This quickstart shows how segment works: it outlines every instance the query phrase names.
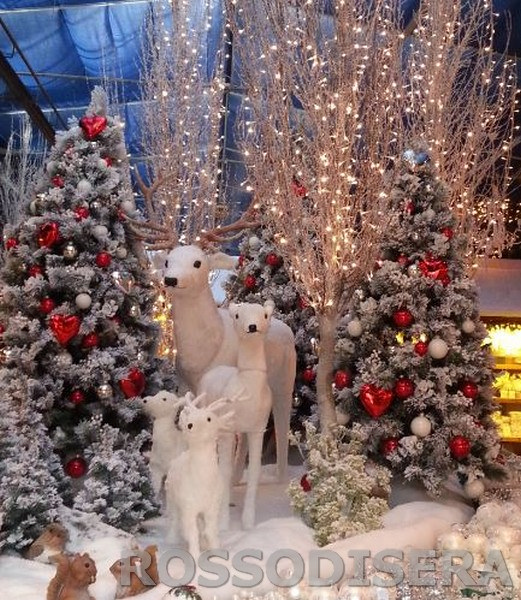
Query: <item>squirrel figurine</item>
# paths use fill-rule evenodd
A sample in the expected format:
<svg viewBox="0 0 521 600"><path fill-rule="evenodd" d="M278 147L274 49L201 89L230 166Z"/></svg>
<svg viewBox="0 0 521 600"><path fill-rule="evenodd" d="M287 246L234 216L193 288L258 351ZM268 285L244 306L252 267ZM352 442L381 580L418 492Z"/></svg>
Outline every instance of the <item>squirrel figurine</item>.
<svg viewBox="0 0 521 600"><path fill-rule="evenodd" d="M143 562L141 556L133 555L126 559L121 559L117 561L110 567L110 571L117 581L117 588L115 598L117 600L130 597L135 596L149 590L151 586L143 582L136 572L131 571L129 575L129 585L122 585L121 576L123 569L129 565L135 568L137 567L138 573L142 573L138 566ZM147 546L141 554L147 553L150 557L150 565L143 570L148 575L156 586L159 582L159 576L157 564L157 545Z"/></svg>
<svg viewBox="0 0 521 600"><path fill-rule="evenodd" d="M71 555L70 557L62 553L50 557L50 561L57 564L57 570L55 575L48 585L47 591L46 600L96 600L88 593L88 586L96 581L97 572L96 565L88 553Z"/></svg>
<svg viewBox="0 0 521 600"><path fill-rule="evenodd" d="M45 563L49 563L51 556L64 552L69 536L67 529L61 523L56 522L48 525L41 534L31 545L28 549L25 556L27 559Z"/></svg>

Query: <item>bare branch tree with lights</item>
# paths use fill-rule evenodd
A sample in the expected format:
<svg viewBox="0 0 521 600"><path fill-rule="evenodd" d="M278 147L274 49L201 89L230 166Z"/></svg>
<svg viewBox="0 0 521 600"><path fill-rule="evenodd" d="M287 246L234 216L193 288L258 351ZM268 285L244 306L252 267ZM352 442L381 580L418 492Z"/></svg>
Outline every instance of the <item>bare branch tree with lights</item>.
<svg viewBox="0 0 521 600"><path fill-rule="evenodd" d="M406 43L400 15L383 0L367 4L348 0L331 5L327 2L288 2L284 0L228 0L232 28L241 56L241 67L246 89L243 147L249 169L249 185L275 233L285 263L318 315L320 334L320 352L316 381L320 420L325 428L336 421L332 394L334 347L337 322L354 290L373 267L379 253L382 235L388 227L390 212L389 188L393 166L406 150L418 143L427 144L441 177L452 186L450 205L457 210L458 226L469 233L475 244L467 250L472 263L477 249L491 252L504 246L506 238L501 212L509 172L492 177L491 172L498 159L508 159L514 101L511 70L506 61L498 64L487 43L478 41L477 33L492 28L492 11L486 4L469 10L464 21L458 21L460 2L423 2L412 41ZM306 203L295 191L295 182L309 190ZM480 198L480 204L470 206L474 198Z"/></svg>

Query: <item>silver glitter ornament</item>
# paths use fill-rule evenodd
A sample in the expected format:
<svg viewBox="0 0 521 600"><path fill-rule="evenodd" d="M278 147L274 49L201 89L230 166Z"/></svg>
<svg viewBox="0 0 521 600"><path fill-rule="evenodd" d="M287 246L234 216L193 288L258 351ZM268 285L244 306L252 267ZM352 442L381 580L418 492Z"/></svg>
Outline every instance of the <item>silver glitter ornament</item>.
<svg viewBox="0 0 521 600"><path fill-rule="evenodd" d="M68 242L64 248L63 251L63 255L66 260L73 260L77 257L78 253L78 249L76 247L72 242Z"/></svg>
<svg viewBox="0 0 521 600"><path fill-rule="evenodd" d="M141 310L139 304L135 303L134 303L130 305L128 312L129 315L134 318L137 318L141 316Z"/></svg>
<svg viewBox="0 0 521 600"><path fill-rule="evenodd" d="M101 203L98 201L97 200L90 202L90 204L89 205L91 210L96 211L100 210L101 208Z"/></svg>
<svg viewBox="0 0 521 600"><path fill-rule="evenodd" d="M126 293L130 292L135 282L133 275L126 271L115 271L111 274L116 284L120 289Z"/></svg>
<svg viewBox="0 0 521 600"><path fill-rule="evenodd" d="M111 385L107 383L104 383L97 387L96 390L97 396L101 399L110 399L113 395L113 389Z"/></svg>
<svg viewBox="0 0 521 600"><path fill-rule="evenodd" d="M128 253L127 249L123 246L119 246L115 251L116 257L122 259L126 258Z"/></svg>

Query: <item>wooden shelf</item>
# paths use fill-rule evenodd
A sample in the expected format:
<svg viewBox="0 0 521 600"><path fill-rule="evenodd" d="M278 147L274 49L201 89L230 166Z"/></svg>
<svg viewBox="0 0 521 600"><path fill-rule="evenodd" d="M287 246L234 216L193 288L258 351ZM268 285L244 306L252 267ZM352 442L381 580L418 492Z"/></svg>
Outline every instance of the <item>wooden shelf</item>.
<svg viewBox="0 0 521 600"><path fill-rule="evenodd" d="M499 364L495 364L494 369L494 370L499 371L521 371L521 363L501 363Z"/></svg>
<svg viewBox="0 0 521 600"><path fill-rule="evenodd" d="M521 398L504 398L494 397L494 401L499 404L520 404L521 406Z"/></svg>
<svg viewBox="0 0 521 600"><path fill-rule="evenodd" d="M521 438L505 437L501 437L501 442L516 443L521 443Z"/></svg>

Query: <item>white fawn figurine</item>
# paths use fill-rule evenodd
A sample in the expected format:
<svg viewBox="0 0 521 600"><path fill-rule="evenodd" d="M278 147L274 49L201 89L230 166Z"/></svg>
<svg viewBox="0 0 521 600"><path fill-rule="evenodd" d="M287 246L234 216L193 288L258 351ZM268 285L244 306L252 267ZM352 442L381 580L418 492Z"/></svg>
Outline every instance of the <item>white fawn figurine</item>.
<svg viewBox="0 0 521 600"><path fill-rule="evenodd" d="M162 390L155 395L142 398L139 402L145 413L153 419L152 444L149 461L149 465L151 473L151 480L154 491L158 500L161 500L161 496L164 480L168 472L172 459L181 454L185 447L184 440L177 426L177 420L182 409L193 397L190 392L179 398L175 393Z"/></svg>
<svg viewBox="0 0 521 600"><path fill-rule="evenodd" d="M219 366L210 370L201 378L197 393L205 393L209 399L224 397L233 400L231 406L234 412L235 433L247 433L249 461L246 492L242 515L243 528L252 528L255 520L255 506L258 484L260 477L263 439L272 406L272 393L268 384L265 342L274 307L273 301L267 301L264 305L256 304L230 304L229 311L238 340L238 352L237 367ZM226 482L225 499L223 503L223 529L228 526L229 518L228 511L232 472L233 436L226 436L221 444L220 457Z"/></svg>
<svg viewBox="0 0 521 600"><path fill-rule="evenodd" d="M209 370L219 365L238 366L238 337L228 310L217 308L209 283L209 274L212 269L232 269L235 262L233 258L222 253L207 254L197 245L176 246L167 254L163 266L164 283L168 290L172 308L172 315L175 321L176 365L179 373L193 392L197 390L201 377ZM273 398L273 414L276 440L278 476L280 480L285 480L287 473L288 441L293 389L296 371L296 356L294 336L290 328L279 320L272 319L266 336L267 374Z"/></svg>
<svg viewBox="0 0 521 600"><path fill-rule="evenodd" d="M204 396L199 396L184 407L179 417L179 425L187 446L186 450L171 462L165 484L168 516L170 520L172 536L180 528L182 536L188 543L189 551L196 561L203 550L219 547L218 531L225 486L223 475L218 463L217 442L219 435L228 430L233 432L233 412L218 415L220 409L228 405L227 401L220 399L204 407L197 406L204 400Z"/></svg>

